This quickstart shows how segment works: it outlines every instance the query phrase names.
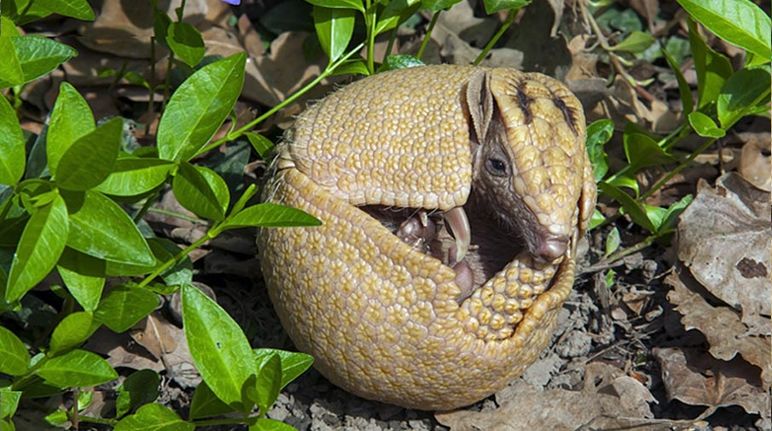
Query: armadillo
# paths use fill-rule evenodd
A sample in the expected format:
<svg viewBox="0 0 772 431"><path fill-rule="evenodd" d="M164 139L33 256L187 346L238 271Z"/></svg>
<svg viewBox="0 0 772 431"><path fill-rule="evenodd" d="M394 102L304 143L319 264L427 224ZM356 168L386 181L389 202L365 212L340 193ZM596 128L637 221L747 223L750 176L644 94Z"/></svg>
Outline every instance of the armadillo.
<svg viewBox="0 0 772 431"><path fill-rule="evenodd" d="M439 65L384 72L347 85L309 107L286 134L264 189L265 200L299 208L323 221L320 227L263 229L258 232L259 259L269 295L284 328L298 349L314 356L316 368L333 383L361 397L421 410L447 410L469 405L497 391L523 373L549 343L561 307L574 284L576 243L585 231L595 205L596 188L585 148L585 120L581 104L562 83L544 75L503 68Z"/></svg>

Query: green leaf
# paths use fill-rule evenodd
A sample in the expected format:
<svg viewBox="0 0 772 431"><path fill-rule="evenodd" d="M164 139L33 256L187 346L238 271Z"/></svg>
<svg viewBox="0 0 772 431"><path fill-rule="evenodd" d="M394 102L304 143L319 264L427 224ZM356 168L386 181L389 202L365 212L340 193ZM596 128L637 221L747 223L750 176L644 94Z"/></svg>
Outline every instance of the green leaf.
<svg viewBox="0 0 772 431"><path fill-rule="evenodd" d="M678 201L670 205L663 216L663 219L658 227L658 234L662 235L673 231L674 230L679 216L688 206L693 200L693 196L690 194L683 197Z"/></svg>
<svg viewBox="0 0 772 431"><path fill-rule="evenodd" d="M689 39L692 51L698 82L698 102L697 107L702 108L716 101L718 95L726 80L730 77L733 72L731 64L725 56L712 50L705 42L698 32L694 23L689 20Z"/></svg>
<svg viewBox="0 0 772 431"><path fill-rule="evenodd" d="M53 13L74 18L85 21L93 21L95 17L94 13L87 0L34 0L27 14L41 17L41 18Z"/></svg>
<svg viewBox="0 0 772 431"><path fill-rule="evenodd" d="M530 4L532 0L483 0L483 2L486 14L491 15L499 11L504 10L517 10L526 6Z"/></svg>
<svg viewBox="0 0 772 431"><path fill-rule="evenodd" d="M639 31L633 31L621 42L610 48L613 51L622 51L632 53L641 53L651 46L656 40L651 34Z"/></svg>
<svg viewBox="0 0 772 431"><path fill-rule="evenodd" d="M619 176L611 177L605 181L609 182L608 183L618 187L625 187L635 192L636 197L640 192L640 188L638 183L636 179L632 177L625 175L621 175Z"/></svg>
<svg viewBox="0 0 772 431"><path fill-rule="evenodd" d="M283 389L288 384L306 371L313 363L313 356L304 353L292 352L283 350L267 348L261 348L259 349L254 349L255 356L257 361L258 369L262 368L264 362L273 355L278 355L281 360L281 382L280 389Z"/></svg>
<svg viewBox="0 0 772 431"><path fill-rule="evenodd" d="M230 213L235 214L241 212L244 207L248 202L257 192L257 188L254 184L250 184L237 201L233 206Z"/></svg>
<svg viewBox="0 0 772 431"><path fill-rule="evenodd" d="M246 383L255 373L254 368L253 355L246 337L236 322L213 300L191 285L182 287L183 325L187 342L196 367L213 392L225 403L238 409L249 408L242 403L242 394Z"/></svg>
<svg viewBox="0 0 772 431"><path fill-rule="evenodd" d="M254 424L249 426L248 431L296 431L296 428L280 421L266 418L259 418Z"/></svg>
<svg viewBox="0 0 772 431"><path fill-rule="evenodd" d="M605 242L605 246L604 257L608 257L612 253L618 249L621 243L621 240L619 231L615 226L608 234Z"/></svg>
<svg viewBox="0 0 772 431"><path fill-rule="evenodd" d="M771 37L772 27L770 17L760 8L749 0L678 0L678 2L692 17L721 38L732 44L763 57L769 61L772 56Z"/></svg>
<svg viewBox="0 0 772 431"><path fill-rule="evenodd" d="M201 60L205 53L204 43L200 32L192 25L182 22L172 22L167 30L166 37L166 43L178 59L191 67L195 67Z"/></svg>
<svg viewBox="0 0 772 431"><path fill-rule="evenodd" d="M89 338L99 327L99 322L96 322L90 312L73 312L65 317L54 329L51 338L49 353L51 355L56 355L80 344Z"/></svg>
<svg viewBox="0 0 772 431"><path fill-rule="evenodd" d="M598 226L602 224L606 219L600 211L596 208L595 208L591 217L589 225L588 230L591 230Z"/></svg>
<svg viewBox="0 0 772 431"><path fill-rule="evenodd" d="M105 282L106 268L106 261L92 257L69 248L65 248L57 264L57 270L67 289L70 293L84 310L91 312L95 310L99 303Z"/></svg>
<svg viewBox="0 0 772 431"><path fill-rule="evenodd" d="M620 203L626 214L628 214L636 224L647 229L652 233L656 231L655 225L649 219L643 206L636 201L626 193L617 187L602 181L598 184L598 188L604 193Z"/></svg>
<svg viewBox="0 0 772 431"><path fill-rule="evenodd" d="M25 167L25 140L15 111L4 96L0 96L0 184L5 184L12 185L18 182L22 177Z"/></svg>
<svg viewBox="0 0 772 431"><path fill-rule="evenodd" d="M121 158L116 161L109 176L100 184L94 189L108 195L119 196L135 196L151 191L163 183L167 178L174 164L173 162L152 158L135 158Z"/></svg>
<svg viewBox="0 0 772 431"><path fill-rule="evenodd" d="M160 121L157 135L159 157L167 160L186 161L194 157L197 153L212 137L230 113L243 88L246 54L240 53L207 65L192 74L172 95Z"/></svg>
<svg viewBox="0 0 772 431"><path fill-rule="evenodd" d="M175 412L160 404L154 403L152 404L147 404L139 408L135 414L126 417L119 421L115 426L114 431L134 431L138 430L147 431L194 431L195 425L181 419Z"/></svg>
<svg viewBox="0 0 772 431"><path fill-rule="evenodd" d="M351 9L357 10L364 14L365 10L361 0L305 0L309 3L315 6L329 8Z"/></svg>
<svg viewBox="0 0 772 431"><path fill-rule="evenodd" d="M273 142L259 133L251 132L247 132L246 136L248 140L251 145L261 158L266 158L266 157L274 147Z"/></svg>
<svg viewBox="0 0 772 431"><path fill-rule="evenodd" d="M676 61L667 49L663 47L661 50L668 64L675 74L678 85L680 99L682 103L684 113L689 114L693 109L693 102L691 90L679 66L680 63Z"/></svg>
<svg viewBox="0 0 772 431"><path fill-rule="evenodd" d="M65 428L68 421L68 412L62 408L60 408L45 416L44 419L49 425L60 428Z"/></svg>
<svg viewBox="0 0 772 431"><path fill-rule="evenodd" d="M604 276L604 280L606 288L610 288L614 286L616 278L616 273L614 270L610 269L608 270L607 270Z"/></svg>
<svg viewBox="0 0 772 431"><path fill-rule="evenodd" d="M16 431L16 428L14 422L12 418L7 418L3 419L0 419L0 430L5 431Z"/></svg>
<svg viewBox="0 0 772 431"><path fill-rule="evenodd" d="M425 64L419 59L414 56L410 55L391 55L387 56L381 71L401 69L421 66Z"/></svg>
<svg viewBox="0 0 772 431"><path fill-rule="evenodd" d="M186 162L181 162L172 183L172 188L175 196L180 204L197 215L210 220L218 221L223 220L230 198L227 185L221 177L213 171L205 167L192 165Z"/></svg>
<svg viewBox="0 0 772 431"><path fill-rule="evenodd" d="M443 10L447 10L462 0L421 0L421 9L428 9L435 13Z"/></svg>
<svg viewBox="0 0 772 431"><path fill-rule="evenodd" d="M191 403L189 417L191 420L214 416L217 416L233 412L234 408L227 405L214 394L205 382L201 382L197 387L194 393Z"/></svg>
<svg viewBox="0 0 772 431"><path fill-rule="evenodd" d="M45 277L53 268L62 253L68 233L71 229L64 200L57 193L51 202L35 210L26 225L15 253L9 275L5 297L8 302L13 302L19 299Z"/></svg>
<svg viewBox="0 0 772 431"><path fill-rule="evenodd" d="M374 31L375 35L391 30L397 27L403 22L417 11L420 7L420 0L391 0L386 5L382 12L378 16Z"/></svg>
<svg viewBox="0 0 772 431"><path fill-rule="evenodd" d="M623 139L623 143L626 156L628 162L631 166L630 171L635 172L645 167L658 166L671 162L675 159L658 145L656 141L647 135L626 130Z"/></svg>
<svg viewBox="0 0 772 431"><path fill-rule="evenodd" d="M26 347L20 339L8 329L0 326L0 373L7 374L13 376L20 376L25 374L28 369L30 361L30 357Z"/></svg>
<svg viewBox="0 0 772 431"><path fill-rule="evenodd" d="M369 77L370 73L364 60L362 59L350 59L337 66L332 74L334 76L350 75L349 74L355 75L357 74Z"/></svg>
<svg viewBox="0 0 772 431"><path fill-rule="evenodd" d="M265 357L259 365L256 382L253 389L252 398L256 403L260 409L261 413L265 414L278 397L281 388L282 376L281 361L278 354L273 353Z"/></svg>
<svg viewBox="0 0 772 431"><path fill-rule="evenodd" d="M191 283L193 275L193 265L189 256L185 256L184 258L180 259L170 268L160 274L167 286L179 286ZM162 262L173 260L180 251L179 245L165 238L155 238L148 241L157 259Z"/></svg>
<svg viewBox="0 0 772 431"><path fill-rule="evenodd" d="M147 243L132 220L120 206L110 199L98 192L90 191L83 192L71 192L63 193L69 214L70 232L67 238L67 246L86 254L97 258L119 263L138 265L155 265L155 259Z"/></svg>
<svg viewBox="0 0 772 431"><path fill-rule="evenodd" d="M56 357L48 359L34 372L50 384L63 389L65 388L95 386L116 379L118 375L109 363L93 352L77 349Z"/></svg>
<svg viewBox="0 0 772 431"><path fill-rule="evenodd" d="M614 129L613 121L609 119L601 119L594 122L587 126L586 139L586 146L589 158L592 165L596 182L600 181L608 171L608 157L604 149L605 144L610 140L613 135Z"/></svg>
<svg viewBox="0 0 772 431"><path fill-rule="evenodd" d="M54 176L62 156L79 138L92 132L96 127L91 109L85 100L72 85L66 82L62 82L51 116L46 134L46 153L49 169Z"/></svg>
<svg viewBox="0 0 772 431"><path fill-rule="evenodd" d="M24 84L47 74L60 65L77 55L77 51L69 46L38 35L10 36L10 44L6 42L0 45L0 49L3 49L5 66L0 66L0 88Z"/></svg>
<svg viewBox="0 0 772 431"><path fill-rule="evenodd" d="M17 410L19 401L23 392L10 390L10 388L0 388L0 419L11 418ZM7 429L0 426L3 431Z"/></svg>
<svg viewBox="0 0 772 431"><path fill-rule="evenodd" d="M769 69L761 68L746 69L734 73L726 82L719 94L717 102L717 109L719 122L724 129L731 127L734 123L744 116L760 103L764 102L766 108L769 98L771 81Z"/></svg>
<svg viewBox="0 0 772 431"><path fill-rule="evenodd" d="M152 402L156 400L159 394L159 389L160 379L157 373L148 369L144 369L135 372L128 376L124 382L117 388L116 409L116 417L120 418L132 410L138 407Z"/></svg>
<svg viewBox="0 0 772 431"><path fill-rule="evenodd" d="M7 17L4 10L0 18L0 52L7 54L3 62L0 62L0 87L5 86L10 86L12 82L17 82L23 80L23 73L18 59L16 55L14 46L12 41L14 37L21 36L15 24L11 19ZM0 6L4 5L0 2Z"/></svg>
<svg viewBox="0 0 772 431"><path fill-rule="evenodd" d="M281 227L304 226L318 226L323 223L313 216L308 214L301 210L272 203L262 203L248 207L236 214L228 217L222 224L213 230L212 235L217 235L225 230L247 227Z"/></svg>
<svg viewBox="0 0 772 431"><path fill-rule="evenodd" d="M314 5L312 14L317 35L321 46L331 63L338 59L345 51L352 36L355 20L355 12L350 9L319 7Z"/></svg>
<svg viewBox="0 0 772 431"><path fill-rule="evenodd" d="M159 304L159 298L157 294L148 290L137 287L131 284L125 284L111 290L101 302L95 312L94 318L102 323L114 332L119 333L125 332L156 309Z"/></svg>
<svg viewBox="0 0 772 431"><path fill-rule="evenodd" d="M62 155L58 165L55 177L55 182L59 187L70 190L87 190L98 185L106 179L111 172L121 146L123 127L123 120L118 116L101 125L91 132L77 139Z"/></svg>
<svg viewBox="0 0 772 431"><path fill-rule="evenodd" d="M711 118L703 113L695 110L688 115L688 121L697 134L703 137L714 138L719 138L725 136L725 131L719 128Z"/></svg>

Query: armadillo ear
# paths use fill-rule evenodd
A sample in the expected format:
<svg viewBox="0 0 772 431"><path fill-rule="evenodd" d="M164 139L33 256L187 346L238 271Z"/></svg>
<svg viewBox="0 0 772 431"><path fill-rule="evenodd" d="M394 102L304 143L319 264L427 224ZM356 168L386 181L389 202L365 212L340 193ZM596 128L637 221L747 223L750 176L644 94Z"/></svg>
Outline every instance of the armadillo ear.
<svg viewBox="0 0 772 431"><path fill-rule="evenodd" d="M493 103L493 96L490 90L490 81L488 72L484 70L479 70L472 75L467 85L466 92L466 102L473 126L477 139L477 143L484 143L490 127L494 108Z"/></svg>

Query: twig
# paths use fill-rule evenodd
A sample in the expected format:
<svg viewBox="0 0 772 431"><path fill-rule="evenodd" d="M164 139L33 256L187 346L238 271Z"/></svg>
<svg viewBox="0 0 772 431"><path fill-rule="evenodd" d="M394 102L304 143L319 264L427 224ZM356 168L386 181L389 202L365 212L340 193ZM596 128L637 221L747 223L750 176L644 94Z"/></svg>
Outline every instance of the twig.
<svg viewBox="0 0 772 431"><path fill-rule="evenodd" d="M480 64L481 62L488 54L502 36L511 25L513 23L519 9L511 9L506 19L502 25L494 35L488 42L473 63L476 66Z"/></svg>
<svg viewBox="0 0 772 431"><path fill-rule="evenodd" d="M434 12L423 39L416 56L419 60L421 59L430 39L431 39L431 35L435 26L439 16L442 11Z"/></svg>

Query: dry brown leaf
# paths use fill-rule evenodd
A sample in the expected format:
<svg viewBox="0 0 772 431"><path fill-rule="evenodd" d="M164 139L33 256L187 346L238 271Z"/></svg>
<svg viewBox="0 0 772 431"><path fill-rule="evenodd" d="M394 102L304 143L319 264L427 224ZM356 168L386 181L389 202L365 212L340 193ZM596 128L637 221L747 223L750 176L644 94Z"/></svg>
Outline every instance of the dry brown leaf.
<svg viewBox="0 0 772 431"><path fill-rule="evenodd" d="M244 14L238 19L237 26L242 43L247 52L252 56L262 55L264 53L265 49L262 39L252 24L252 23L247 14Z"/></svg>
<svg viewBox="0 0 772 431"><path fill-rule="evenodd" d="M567 46L572 58L572 64L565 76L565 81L573 81L583 79L589 79L598 78L597 69L598 55L586 50L587 43L592 41L592 36L585 34L580 34L571 39Z"/></svg>
<svg viewBox="0 0 772 431"><path fill-rule="evenodd" d="M659 10L659 0L629 0L629 5L640 15L646 20L650 32L655 33L654 25L653 25Z"/></svg>
<svg viewBox="0 0 772 431"><path fill-rule="evenodd" d="M680 321L686 330L696 329L702 333L710 346L710 354L716 358L726 361L731 360L739 353L743 359L756 366L762 371L761 376L765 388L769 388L772 383L772 364L770 360L772 353L770 346L771 336L750 335L748 326L741 322L740 317L736 311L728 307L715 307L709 304L703 296L690 289L687 285L692 286L698 284L684 271L670 273L664 281L674 288L668 295L668 299L682 316Z"/></svg>
<svg viewBox="0 0 772 431"><path fill-rule="evenodd" d="M494 15L488 16L481 18L475 17L472 7L468 1L462 1L446 11L440 14L432 34L432 39L442 46L449 35L454 35L458 38L464 41L471 47L482 48L493 35L500 23L499 19Z"/></svg>
<svg viewBox="0 0 772 431"><path fill-rule="evenodd" d="M558 430L574 430L583 425L591 426L596 429L607 428L613 423L618 425L618 417L625 424L644 422L651 414L647 403L655 400L645 387L616 368L605 364L589 364L585 377L585 388L581 391L571 391L562 389L538 390L521 379L495 395L499 408L483 411L461 410L434 414L436 419L452 431L489 430L493 431L504 430L510 431L542 429Z"/></svg>
<svg viewBox="0 0 772 431"><path fill-rule="evenodd" d="M138 329L131 332L131 336L136 342L155 354L156 352L164 364L168 376L183 387L189 388L197 386L201 380L200 376L196 370L182 329L170 323L158 312L154 312L145 320L145 324Z"/></svg>
<svg viewBox="0 0 772 431"><path fill-rule="evenodd" d="M116 334L105 328L100 328L87 342L85 346L87 350L106 355L108 363L114 367L124 367L138 370L147 368L157 372L164 370L163 364L147 350L133 342L130 336L126 333Z"/></svg>
<svg viewBox="0 0 772 431"><path fill-rule="evenodd" d="M271 42L270 53L257 57L256 62L256 69L254 73L247 70L247 79L245 83L245 94L252 94L255 100L266 106L274 106L311 79L319 74L324 66L325 59L321 57L312 62L305 58L303 48L306 38L315 36L302 32L284 32Z"/></svg>
<svg viewBox="0 0 772 431"><path fill-rule="evenodd" d="M552 8L554 15L554 20L550 32L550 36L554 38L558 36L558 29L563 15L565 4L565 0L548 0L548 5Z"/></svg>
<svg viewBox="0 0 772 431"><path fill-rule="evenodd" d="M756 134L749 139L742 148L740 159L739 173L749 182L758 188L768 192L772 191L772 179L770 148L770 133Z"/></svg>
<svg viewBox="0 0 772 431"><path fill-rule="evenodd" d="M130 334L131 338L150 352L157 358L161 358L165 355L176 350L178 346L178 328L164 320L160 320L155 312L139 323L135 329L131 330Z"/></svg>
<svg viewBox="0 0 772 431"><path fill-rule="evenodd" d="M655 99L650 102L651 108L647 107L639 98L633 86L621 76L617 76L612 87L609 95L588 114L588 118L611 118L615 123L622 124L628 121L641 126L649 127L655 133L666 133L671 131L680 124L679 116L665 103L659 100Z"/></svg>
<svg viewBox="0 0 772 431"><path fill-rule="evenodd" d="M770 218L770 195L755 188L735 173L728 173L717 179L715 188L709 187L706 182L700 181L696 198L682 215L678 227L678 256L691 271L694 277L711 293L734 308L742 312L742 321L747 324L762 314L767 320L771 314L769 297L772 292L770 246L772 235L772 222ZM769 334L770 328L767 324L765 328L757 328L761 334Z"/></svg>
<svg viewBox="0 0 772 431"><path fill-rule="evenodd" d="M128 58L149 58L151 53L150 46L150 39L153 34L153 11L145 2L113 0L103 0L100 5L95 5L100 12L94 22L86 24L78 40L92 50ZM185 5L184 16L184 21L195 26L203 21L208 13L207 0L188 0ZM181 0L160 1L158 6L171 16L175 14L174 10L181 5Z"/></svg>
<svg viewBox="0 0 772 431"><path fill-rule="evenodd" d="M662 368L662 379L669 399L677 399L687 404L709 407L700 417L706 417L713 413L717 408L727 406L739 406L749 413L769 418L769 394L759 386L757 369L738 358L728 362L716 359L698 350L673 348L655 348L652 352Z"/></svg>

